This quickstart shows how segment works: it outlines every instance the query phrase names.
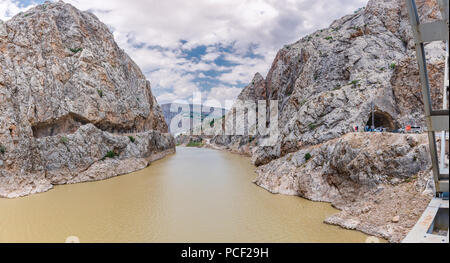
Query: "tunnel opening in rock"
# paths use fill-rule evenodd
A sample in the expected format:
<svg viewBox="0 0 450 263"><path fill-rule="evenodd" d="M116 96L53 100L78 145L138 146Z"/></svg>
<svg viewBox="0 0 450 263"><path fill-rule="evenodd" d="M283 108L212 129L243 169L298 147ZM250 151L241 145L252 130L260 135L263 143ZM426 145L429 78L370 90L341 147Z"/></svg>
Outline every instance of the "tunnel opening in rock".
<svg viewBox="0 0 450 263"><path fill-rule="evenodd" d="M69 114L64 117L46 122L38 123L32 126L33 136L36 138L40 138L54 136L60 134L70 134L74 133L83 125L90 123L80 116L78 116L73 114Z"/></svg>
<svg viewBox="0 0 450 263"><path fill-rule="evenodd" d="M74 113L70 113L60 118L42 122L36 123L32 126L33 136L36 138L42 138L55 136L63 134L67 135L75 133L80 127L89 124L93 124L97 128L103 131L108 132L112 134L132 134L144 132L152 130L152 123L145 119L141 117L136 118L132 124L126 126L118 124L107 122L109 121L102 121L94 123L90 121L82 116Z"/></svg>
<svg viewBox="0 0 450 263"><path fill-rule="evenodd" d="M395 126L394 121L391 115L387 113L379 111L376 111L372 114L371 112L368 121L366 125L366 126L371 127L374 125L374 128L384 128L388 130L386 131L392 131L396 129L396 124Z"/></svg>

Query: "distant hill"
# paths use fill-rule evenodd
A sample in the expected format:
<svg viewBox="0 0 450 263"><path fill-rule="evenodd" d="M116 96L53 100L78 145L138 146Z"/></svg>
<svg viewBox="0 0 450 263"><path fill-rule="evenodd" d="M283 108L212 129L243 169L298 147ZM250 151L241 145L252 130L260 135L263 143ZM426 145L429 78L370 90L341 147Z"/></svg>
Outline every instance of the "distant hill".
<svg viewBox="0 0 450 263"><path fill-rule="evenodd" d="M194 119L197 120L203 121L205 118L209 116L215 118L220 118L224 116L228 112L226 109L220 108L213 108L215 109L208 112L205 112L210 108L206 106L203 106L202 110L202 114L194 114L193 111L193 104L190 104L189 107L190 110L187 112L179 108L177 112L171 112L171 109L172 103L168 103L170 104L165 104L161 105L162 111L167 124L169 127L169 132L173 133L173 132L170 127L171 121L172 123L173 118L179 114L181 114L185 117L189 117L191 121L191 128L193 128L193 123ZM183 131L187 131L187 127L186 129ZM180 107L182 106L184 105L180 105Z"/></svg>

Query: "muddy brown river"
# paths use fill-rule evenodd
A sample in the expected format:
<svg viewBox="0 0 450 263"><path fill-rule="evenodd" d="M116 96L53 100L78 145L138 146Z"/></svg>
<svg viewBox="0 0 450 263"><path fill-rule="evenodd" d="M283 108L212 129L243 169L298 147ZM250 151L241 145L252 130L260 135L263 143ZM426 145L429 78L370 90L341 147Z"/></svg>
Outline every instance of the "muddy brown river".
<svg viewBox="0 0 450 263"><path fill-rule="evenodd" d="M312 202L298 197L274 195L251 183L256 176L248 158L214 150L191 148L178 148L176 154L154 163L146 169L135 173L103 181L73 185L58 186L49 192L17 199L0 199L0 242L65 242L68 236L77 236L81 242L274 242L365 242L368 236L358 232L324 224L323 220L337 211L328 204Z"/></svg>

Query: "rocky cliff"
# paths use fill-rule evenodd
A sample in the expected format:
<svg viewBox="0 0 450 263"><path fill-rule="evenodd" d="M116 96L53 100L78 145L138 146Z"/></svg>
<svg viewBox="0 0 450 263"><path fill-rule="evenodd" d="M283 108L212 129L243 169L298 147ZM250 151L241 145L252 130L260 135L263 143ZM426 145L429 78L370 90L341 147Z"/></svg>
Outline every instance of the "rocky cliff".
<svg viewBox="0 0 450 263"><path fill-rule="evenodd" d="M421 89L412 33L404 0L370 0L366 7L333 22L330 27L318 31L282 48L278 53L265 79L259 73L243 91L239 100L279 100L279 125L280 135L274 147L259 147L259 137L239 136L217 136L210 140L210 147L251 155L253 164L260 166L256 183L274 193L297 195L314 200L330 202L344 211L326 221L382 237L394 242L400 241L417 220L430 198L432 185L428 183L430 165L424 136L395 134L379 135L370 133L350 134L357 125L361 130L372 123L372 104L375 111L375 125L392 131L407 125L425 126ZM444 76L445 45L439 41L426 45L429 73L435 109L442 107L442 91ZM421 21L432 21L442 17L435 0L417 0Z"/></svg>
<svg viewBox="0 0 450 263"><path fill-rule="evenodd" d="M152 93L150 84L139 68L122 49L118 47L110 30L91 13L80 11L68 4L47 2L24 13L20 13L7 22L0 22L0 197L16 197L46 191L56 184L73 183L103 179L145 168L152 161L174 151L174 140L170 134L159 106Z"/></svg>
<svg viewBox="0 0 450 263"><path fill-rule="evenodd" d="M261 165L307 146L318 144L341 136L351 131L356 126L362 128L371 122L372 103L375 109L375 125L393 130L408 125L425 126L421 90L412 34L404 1L390 0L370 0L367 7L333 22L329 28L323 29L305 37L293 44L287 45L279 51L265 80L259 73L249 86L245 88L239 98L246 100L278 100L280 113L279 124L281 135L275 147L256 147L253 156L253 162L257 165ZM443 43L433 42L426 46L435 108L442 104L442 88L443 84L445 47ZM440 12L434 0L418 0L417 5L423 21L430 21L440 18ZM230 138L216 138L219 144L225 140L225 147Z"/></svg>
<svg viewBox="0 0 450 263"><path fill-rule="evenodd" d="M434 183L430 175L430 159L428 149L427 135L372 134L368 136L362 133L352 133L342 137L289 154L257 169L258 176L255 183L273 193L300 196L314 201L329 202L344 212L329 218L325 222L340 225L347 228L360 230L372 235L380 236L393 242L400 242L414 225L430 201ZM394 217L399 217L398 221L393 222Z"/></svg>
<svg viewBox="0 0 450 263"><path fill-rule="evenodd" d="M227 127L233 127L233 134L236 131L235 126L236 122L241 121L243 119L238 120L234 120L235 116L237 118L237 113L240 109L243 114L244 128L244 135L227 136L221 135L215 136L209 140L209 145L214 148L228 150L234 153L248 156L252 156L253 149L257 148L258 141L255 136L249 136L249 130L250 130L248 118L248 109L246 110L242 104L236 103L230 111L226 114L225 119L229 126ZM266 88L266 82L260 73L256 73L253 79L249 85L243 89L237 100L243 103L248 102L254 102L256 106L256 110L258 110L258 101L263 101L267 100ZM223 125L225 125L224 121Z"/></svg>

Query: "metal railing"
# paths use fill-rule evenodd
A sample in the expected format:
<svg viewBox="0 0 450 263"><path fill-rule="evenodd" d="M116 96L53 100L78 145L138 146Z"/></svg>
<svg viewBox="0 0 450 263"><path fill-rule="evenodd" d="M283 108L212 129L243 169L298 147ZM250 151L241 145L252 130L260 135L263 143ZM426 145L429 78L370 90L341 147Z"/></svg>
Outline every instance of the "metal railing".
<svg viewBox="0 0 450 263"><path fill-rule="evenodd" d="M406 0L409 15L416 46L416 51L422 87L423 100L425 108L425 115L428 128L429 142L434 178L436 183L436 188L438 195L449 191L449 179L448 170L439 168L445 164L445 149L443 158L439 162L436 140L436 133L441 131L444 135L441 142L441 147L445 147L446 143L446 134L449 130L449 112L447 103L448 77L448 49L447 47L446 68L446 82L444 82L444 89L443 93L444 99L444 110L433 110L430 86L427 67L425 48L425 44L435 41L442 41L446 42L448 47L449 35L449 0L437 0L442 16L442 20L426 23L421 23L417 9L415 0Z"/></svg>

